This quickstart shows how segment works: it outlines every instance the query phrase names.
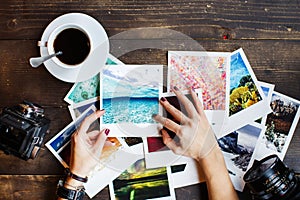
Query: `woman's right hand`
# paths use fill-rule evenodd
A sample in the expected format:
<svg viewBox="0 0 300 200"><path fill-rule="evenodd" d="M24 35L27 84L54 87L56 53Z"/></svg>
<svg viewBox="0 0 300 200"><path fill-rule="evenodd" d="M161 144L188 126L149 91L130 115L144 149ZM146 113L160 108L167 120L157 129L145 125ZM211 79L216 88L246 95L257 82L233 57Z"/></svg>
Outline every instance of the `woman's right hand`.
<svg viewBox="0 0 300 200"><path fill-rule="evenodd" d="M181 122L179 124L170 119L157 115L152 116L154 119L168 129L174 132L179 139L176 143L164 129L161 130L164 144L176 153L194 158L199 162L202 171L207 184L209 199L214 200L225 199L238 200L238 197L235 191L228 173L222 152L218 146L214 133L207 119L200 102L195 92L191 89L191 95L195 105L175 87L173 90L178 99L182 104L187 112L187 116L173 106L164 98L159 101L165 109L174 117L176 121Z"/></svg>
<svg viewBox="0 0 300 200"><path fill-rule="evenodd" d="M194 104L175 86L173 90L177 97L179 101L184 107L187 112L187 116L183 113L177 109L167 101L164 97L160 99L160 102L165 109L174 117L176 121L181 122L179 124L172 120L159 115L154 115L153 119L158 122L171 131L174 132L179 139L179 142L175 142L169 135L166 130L162 129L161 131L164 143L169 148L175 153L191 157L197 160L199 160L207 156L211 151L217 144L215 136L213 131L208 121L204 112L200 101L193 89L190 91Z"/></svg>

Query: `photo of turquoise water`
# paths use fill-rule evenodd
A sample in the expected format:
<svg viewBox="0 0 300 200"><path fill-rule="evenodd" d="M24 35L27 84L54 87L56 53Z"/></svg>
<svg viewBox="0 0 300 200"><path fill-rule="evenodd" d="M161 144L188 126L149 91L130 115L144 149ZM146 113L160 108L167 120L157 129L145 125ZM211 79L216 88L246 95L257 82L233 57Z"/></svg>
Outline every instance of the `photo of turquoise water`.
<svg viewBox="0 0 300 200"><path fill-rule="evenodd" d="M160 77L162 72L159 68L143 66L139 67L130 67L127 69L125 68L129 66L122 66L122 68L111 67L107 68L103 71L102 84L102 108L106 110L103 120L103 124L132 123L140 124L145 123L155 123L152 119L152 115L159 112L159 93Z"/></svg>
<svg viewBox="0 0 300 200"><path fill-rule="evenodd" d="M103 99L103 107L106 111L104 116L103 117L103 123L106 124L111 124L128 122L140 124L138 123L154 123L151 116L155 113L158 113L158 98L138 98L120 97L122 98Z"/></svg>

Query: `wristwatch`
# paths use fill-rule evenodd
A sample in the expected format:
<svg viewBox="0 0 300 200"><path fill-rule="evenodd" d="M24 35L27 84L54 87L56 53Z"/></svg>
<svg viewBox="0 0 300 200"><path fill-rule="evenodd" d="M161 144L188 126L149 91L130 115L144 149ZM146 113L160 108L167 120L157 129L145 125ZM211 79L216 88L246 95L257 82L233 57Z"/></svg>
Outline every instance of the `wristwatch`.
<svg viewBox="0 0 300 200"><path fill-rule="evenodd" d="M59 180L57 187L57 196L58 196L65 199L72 200L82 200L85 194L85 191L83 186L79 187L74 190L70 189L64 187L64 180Z"/></svg>

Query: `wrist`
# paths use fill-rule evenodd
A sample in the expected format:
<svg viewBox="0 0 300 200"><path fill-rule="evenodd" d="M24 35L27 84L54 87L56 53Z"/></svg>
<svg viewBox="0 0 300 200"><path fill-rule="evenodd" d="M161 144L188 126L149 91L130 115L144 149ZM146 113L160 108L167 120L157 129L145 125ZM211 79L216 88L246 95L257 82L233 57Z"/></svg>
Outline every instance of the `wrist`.
<svg viewBox="0 0 300 200"><path fill-rule="evenodd" d="M206 133L200 136L202 137L199 137L195 138L195 143L197 147L198 148L192 148L195 152L194 159L196 159L198 161L204 160L205 162L208 158L209 160L212 158L212 154L215 158L215 154L219 152L217 151L220 151L213 129L210 127L209 127L203 131ZM196 131L199 132L199 130Z"/></svg>
<svg viewBox="0 0 300 200"><path fill-rule="evenodd" d="M197 160L201 166L204 172L206 179L211 179L221 174L226 173L227 173L227 170L223 155L218 145L217 145L215 146L214 146L207 156L203 157L205 158L197 159ZM217 172L219 173L214 173Z"/></svg>
<svg viewBox="0 0 300 200"><path fill-rule="evenodd" d="M79 175L75 173L68 168L65 168L65 172L66 178L70 178L78 181L79 182L86 183L88 181L88 177L86 176Z"/></svg>
<svg viewBox="0 0 300 200"><path fill-rule="evenodd" d="M69 168L72 173L77 175L81 177L87 177L89 173L89 170L85 169L82 168L84 167L76 167L71 165L70 168Z"/></svg>
<svg viewBox="0 0 300 200"><path fill-rule="evenodd" d="M67 177L64 182L64 187L70 189L76 189L82 187L83 187L83 182L81 182L72 178L68 177Z"/></svg>

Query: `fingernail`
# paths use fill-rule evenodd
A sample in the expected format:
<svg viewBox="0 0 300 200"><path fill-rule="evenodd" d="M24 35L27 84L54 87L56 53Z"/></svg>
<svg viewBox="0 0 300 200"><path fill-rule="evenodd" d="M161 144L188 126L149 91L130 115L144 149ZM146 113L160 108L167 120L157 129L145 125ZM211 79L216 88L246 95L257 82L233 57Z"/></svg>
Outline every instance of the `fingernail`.
<svg viewBox="0 0 300 200"><path fill-rule="evenodd" d="M191 89L194 93L195 92L195 88L193 87L191 87Z"/></svg>
<svg viewBox="0 0 300 200"><path fill-rule="evenodd" d="M162 128L159 132L160 135L163 135Z"/></svg>
<svg viewBox="0 0 300 200"><path fill-rule="evenodd" d="M154 114L153 113L152 118L155 118L157 115L158 114Z"/></svg>
<svg viewBox="0 0 300 200"><path fill-rule="evenodd" d="M99 111L104 111L106 109L102 109Z"/></svg>
<svg viewBox="0 0 300 200"><path fill-rule="evenodd" d="M105 131L104 131L107 136L110 132L110 129L105 129Z"/></svg>
<svg viewBox="0 0 300 200"><path fill-rule="evenodd" d="M167 100L165 97L161 97L160 99L163 103L164 102Z"/></svg>
<svg viewBox="0 0 300 200"><path fill-rule="evenodd" d="M172 88L176 91L178 91L179 90L177 86L175 86Z"/></svg>

